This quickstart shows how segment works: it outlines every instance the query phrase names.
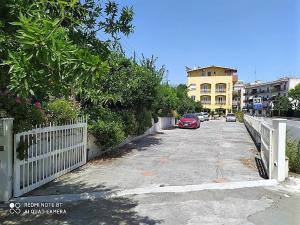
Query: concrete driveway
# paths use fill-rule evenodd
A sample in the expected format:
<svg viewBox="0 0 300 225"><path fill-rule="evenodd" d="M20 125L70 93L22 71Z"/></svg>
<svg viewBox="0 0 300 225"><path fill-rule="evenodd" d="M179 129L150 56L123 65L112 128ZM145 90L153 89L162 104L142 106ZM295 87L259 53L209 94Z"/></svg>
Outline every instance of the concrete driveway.
<svg viewBox="0 0 300 225"><path fill-rule="evenodd" d="M21 204L21 214L10 214L8 203L0 205L0 224L8 225L15 224L41 224L58 225L62 224L113 225L163 224L172 225L241 225L299 225L300 197L300 178L295 178L277 186L255 186L269 180L262 180L258 174L254 161L256 152L252 141L245 129L243 124L220 121L210 121L202 124L199 130L181 130L177 129L169 130L155 136L149 136L135 143L125 146L123 150L129 152L122 157L108 160L96 160L32 192L26 197L12 200ZM53 202L59 205L59 209L65 210L65 214L46 213L39 215L36 210L45 210L42 206L29 207L24 204L31 203L37 204L42 203ZM255 184L252 188L248 184Z"/></svg>
<svg viewBox="0 0 300 225"><path fill-rule="evenodd" d="M255 147L243 124L237 123L228 123L219 120L201 123L201 128L196 130L186 129L176 129L166 130L161 134L147 137L133 143L124 146L124 150L130 152L121 158L117 158L105 161L101 160L96 160L89 163L81 169L68 174L30 193L30 195L60 194L71 193L94 192L106 190L123 190L137 188L148 188L166 186L177 186L210 183L219 183L237 181L246 181L262 179L259 174L255 162L255 156L256 152Z"/></svg>

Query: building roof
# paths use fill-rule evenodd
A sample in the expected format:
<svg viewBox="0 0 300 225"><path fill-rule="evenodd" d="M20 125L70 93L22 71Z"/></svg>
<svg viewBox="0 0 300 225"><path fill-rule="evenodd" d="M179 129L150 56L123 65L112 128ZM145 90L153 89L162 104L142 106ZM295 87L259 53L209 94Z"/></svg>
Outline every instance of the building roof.
<svg viewBox="0 0 300 225"><path fill-rule="evenodd" d="M283 77L273 81L263 82L259 80L260 81L255 81L255 83L251 83L245 84L245 88L253 88L263 86L272 85L282 82L286 82L291 79L300 79L300 77Z"/></svg>
<svg viewBox="0 0 300 225"><path fill-rule="evenodd" d="M186 67L186 70L188 73L194 71L201 70L209 68L220 68L230 71L237 72L237 69L233 68L219 66L211 65L212 66L200 67L195 67L192 69L188 67Z"/></svg>

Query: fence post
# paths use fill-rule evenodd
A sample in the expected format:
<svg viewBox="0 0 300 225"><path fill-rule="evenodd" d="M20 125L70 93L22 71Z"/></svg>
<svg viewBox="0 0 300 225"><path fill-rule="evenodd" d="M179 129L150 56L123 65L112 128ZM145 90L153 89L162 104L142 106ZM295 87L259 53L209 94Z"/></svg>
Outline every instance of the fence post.
<svg viewBox="0 0 300 225"><path fill-rule="evenodd" d="M13 166L13 118L2 118L4 119L0 119L0 202L3 201L8 201L12 196Z"/></svg>
<svg viewBox="0 0 300 225"><path fill-rule="evenodd" d="M84 151L83 162L85 165L88 160L87 148L88 148L87 144L88 142L87 137L88 139L87 124L87 117L85 120L85 125L83 129L83 133L84 147Z"/></svg>
<svg viewBox="0 0 300 225"><path fill-rule="evenodd" d="M274 172L275 178L279 181L284 181L286 176L285 156L286 154L286 119L273 119L272 121L272 125L274 129L273 144L273 154L274 160L273 158L274 167L275 171Z"/></svg>

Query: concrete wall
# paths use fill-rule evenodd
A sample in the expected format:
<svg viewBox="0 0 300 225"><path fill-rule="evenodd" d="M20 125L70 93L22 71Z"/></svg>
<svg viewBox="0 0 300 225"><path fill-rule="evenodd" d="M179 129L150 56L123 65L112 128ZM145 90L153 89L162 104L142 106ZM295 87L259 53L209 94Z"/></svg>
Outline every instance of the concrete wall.
<svg viewBox="0 0 300 225"><path fill-rule="evenodd" d="M152 135L165 129L169 129L173 127L175 124L175 118L173 117L159 117L157 123L154 123L154 120L152 120L152 127L151 127L147 130L146 130L144 134L137 136L132 136L128 137L119 145L115 148L121 147L126 144L133 141L140 139L148 135ZM87 156L87 160L90 160L94 158L103 154L103 149L99 148L100 147L95 144L95 137L89 133L88 137L87 148L88 149ZM112 149L107 150L108 151Z"/></svg>

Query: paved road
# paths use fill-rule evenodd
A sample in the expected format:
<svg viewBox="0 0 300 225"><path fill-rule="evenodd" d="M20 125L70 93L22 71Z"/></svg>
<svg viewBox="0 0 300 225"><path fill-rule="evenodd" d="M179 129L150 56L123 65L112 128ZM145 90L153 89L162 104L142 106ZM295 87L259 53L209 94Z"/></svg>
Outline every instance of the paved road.
<svg viewBox="0 0 300 225"><path fill-rule="evenodd" d="M290 120L288 120L287 123L287 134L290 138L291 137L295 138L300 139L300 121Z"/></svg>
<svg viewBox="0 0 300 225"><path fill-rule="evenodd" d="M260 177L254 165L255 148L243 125L238 123L226 123L222 121L204 122L199 130L169 130L162 134L151 136L127 146L129 153L120 158L103 161L99 160L90 163L78 170L68 174L31 193L22 201L31 202L36 198L43 202L53 201L62 203L60 209L66 210L66 214L58 215L18 215L9 213L7 204L0 205L0 224L75 224L106 224L110 225L141 224L197 225L201 224L216 225L238 225L242 224L249 225L299 225L300 217L300 179L294 179L275 187L258 187L221 190L224 186L236 183L265 182ZM191 185L197 186L206 185L215 185L220 189L206 190L191 190ZM108 193L113 193L117 190L128 191L127 195L104 195Z"/></svg>
<svg viewBox="0 0 300 225"><path fill-rule="evenodd" d="M36 195L74 193L107 190L120 190L137 188L167 186L236 181L240 181L257 180L262 179L257 171L254 159L256 152L255 147L243 124L237 123L226 123L223 121L212 121L202 123L201 128L196 130L180 129L165 130L163 135L149 136L130 145L125 146L126 149L130 149L130 153L120 158L107 161L95 161L87 165L79 172L69 174L58 181L32 192L32 195Z"/></svg>

